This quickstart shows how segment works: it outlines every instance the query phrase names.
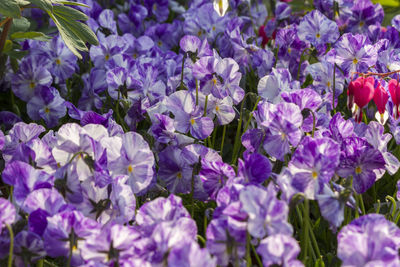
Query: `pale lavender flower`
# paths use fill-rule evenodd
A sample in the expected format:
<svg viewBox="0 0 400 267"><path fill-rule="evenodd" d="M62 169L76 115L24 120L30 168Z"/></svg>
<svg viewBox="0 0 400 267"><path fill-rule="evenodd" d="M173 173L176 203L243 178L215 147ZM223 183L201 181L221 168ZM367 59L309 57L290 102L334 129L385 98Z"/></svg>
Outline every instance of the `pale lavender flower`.
<svg viewBox="0 0 400 267"><path fill-rule="evenodd" d="M3 198L0 198L0 232L6 224L9 225L11 225L16 221L17 217L16 210L12 203L7 200Z"/></svg>

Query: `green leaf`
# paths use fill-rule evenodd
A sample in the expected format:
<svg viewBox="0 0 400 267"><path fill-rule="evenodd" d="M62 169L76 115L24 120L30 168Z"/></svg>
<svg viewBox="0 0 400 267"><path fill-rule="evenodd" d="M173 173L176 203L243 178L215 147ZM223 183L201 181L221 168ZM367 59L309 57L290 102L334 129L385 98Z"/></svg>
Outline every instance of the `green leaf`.
<svg viewBox="0 0 400 267"><path fill-rule="evenodd" d="M59 31L60 35L69 49L80 59L82 59L82 57L79 52L78 50L84 51L88 51L88 50L85 44L82 40L81 41L77 35L65 28L64 28L53 14L49 13L50 16L53 20L57 27Z"/></svg>
<svg viewBox="0 0 400 267"><path fill-rule="evenodd" d="M89 8L91 7L87 5L82 3L68 1L58 0L52 0L53 3L61 4L65 5L80 6L88 8Z"/></svg>
<svg viewBox="0 0 400 267"><path fill-rule="evenodd" d="M5 52L4 53L12 50L12 41L8 40L7 39L3 48L3 51L1 52Z"/></svg>
<svg viewBox="0 0 400 267"><path fill-rule="evenodd" d="M53 8L51 0L29 0L31 3L37 6L41 9L47 12L52 12Z"/></svg>
<svg viewBox="0 0 400 267"><path fill-rule="evenodd" d="M61 26L68 31L73 33L77 36L78 36L81 41L87 42L93 45L99 45L97 37L89 27L85 24L81 22L71 20L64 18L66 17L61 16L60 17L58 13L54 13L54 14L58 21Z"/></svg>
<svg viewBox="0 0 400 267"><path fill-rule="evenodd" d="M10 33L17 32L23 32L28 30L30 26L30 22L24 17L20 17L22 18L13 19L13 23L10 30Z"/></svg>
<svg viewBox="0 0 400 267"><path fill-rule="evenodd" d="M4 53L7 54L10 58L19 59L19 60L21 59L29 53L29 51L22 51L12 50Z"/></svg>
<svg viewBox="0 0 400 267"><path fill-rule="evenodd" d="M0 13L5 16L8 17L18 18L21 17L21 11L17 2L15 1L17 0L1 0L0 3Z"/></svg>
<svg viewBox="0 0 400 267"><path fill-rule="evenodd" d="M378 3L382 5L383 6L391 6L398 7L400 6L400 2L397 0L372 0L373 3L376 4Z"/></svg>
<svg viewBox="0 0 400 267"><path fill-rule="evenodd" d="M41 32L16 32L12 34L11 33L10 39L13 40L17 39L21 40L28 39L32 39L42 41L48 41L52 39L53 38Z"/></svg>
<svg viewBox="0 0 400 267"><path fill-rule="evenodd" d="M64 18L66 20L70 21L75 20L79 20L86 21L88 18L85 14L73 8L65 6L54 6L53 9L53 13L60 17Z"/></svg>
<svg viewBox="0 0 400 267"><path fill-rule="evenodd" d="M29 1L23 0L16 0L17 4L20 6L28 5L31 3Z"/></svg>

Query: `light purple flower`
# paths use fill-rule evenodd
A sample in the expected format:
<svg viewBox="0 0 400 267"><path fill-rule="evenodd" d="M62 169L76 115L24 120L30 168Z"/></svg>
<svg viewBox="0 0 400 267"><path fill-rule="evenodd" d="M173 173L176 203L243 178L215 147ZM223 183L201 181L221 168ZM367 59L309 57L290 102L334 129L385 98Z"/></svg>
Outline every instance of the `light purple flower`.
<svg viewBox="0 0 400 267"><path fill-rule="evenodd" d="M121 154L119 158L109 163L110 169L113 173L128 175L129 177L127 182L131 187L133 192L137 193L143 190L149 186L153 178L154 172L153 168L155 163L153 154L149 147L148 143L144 140L142 136L134 132L129 132L122 136L122 140L123 146L121 147L120 154Z"/></svg>
<svg viewBox="0 0 400 267"><path fill-rule="evenodd" d="M300 248L296 240L290 236L282 234L275 234L269 236L261 241L259 247L258 245L257 251L261 256L263 260L263 264L266 266L278 265L284 267L296 267L305 266L296 258L300 252Z"/></svg>
<svg viewBox="0 0 400 267"><path fill-rule="evenodd" d="M384 216L379 214L368 214L356 219L349 224L342 228L338 235L338 249L337 254L344 266L366 266L370 267L375 266L400 266L400 261L398 251L400 247L400 229L392 222L386 220Z"/></svg>
<svg viewBox="0 0 400 267"><path fill-rule="evenodd" d="M6 224L8 225L12 225L16 220L17 217L16 210L12 203L7 200L3 198L0 198L0 232Z"/></svg>
<svg viewBox="0 0 400 267"><path fill-rule="evenodd" d="M337 24L333 21L330 20L318 10L314 10L309 13L305 15L297 28L298 30L298 37L303 41L309 41L312 45L317 46L322 45L328 43L334 43L340 35Z"/></svg>
<svg viewBox="0 0 400 267"><path fill-rule="evenodd" d="M293 228L287 221L289 208L285 202L276 198L276 192L270 184L266 190L257 186L249 185L240 192L240 201L242 204L242 208L248 215L248 224L247 229L251 235L257 238L263 238L267 235L271 235L280 233L290 235L293 233Z"/></svg>

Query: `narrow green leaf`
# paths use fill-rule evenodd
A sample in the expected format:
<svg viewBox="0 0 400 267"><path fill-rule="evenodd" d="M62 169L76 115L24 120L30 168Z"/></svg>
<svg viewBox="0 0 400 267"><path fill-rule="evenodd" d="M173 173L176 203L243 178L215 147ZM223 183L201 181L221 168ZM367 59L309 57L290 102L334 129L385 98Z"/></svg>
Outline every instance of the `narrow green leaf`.
<svg viewBox="0 0 400 267"><path fill-rule="evenodd" d="M58 0L52 0L53 3L61 4L65 5L80 6L88 8L89 8L91 7L87 5L82 3L68 1Z"/></svg>
<svg viewBox="0 0 400 267"><path fill-rule="evenodd" d="M84 42L77 37L74 33L69 31L63 27L54 15L50 13L48 13L49 15L53 20L57 27L62 38L67 46L71 51L74 54L80 59L82 59L82 57L78 50L84 51L88 51L88 50Z"/></svg>
<svg viewBox="0 0 400 267"><path fill-rule="evenodd" d="M400 2L397 0L372 0L373 3L376 4L378 3L382 5L383 6L391 6L398 7L400 6Z"/></svg>
<svg viewBox="0 0 400 267"><path fill-rule="evenodd" d="M12 50L4 53L6 54L11 58L20 60L21 59L29 53L28 51L20 51Z"/></svg>
<svg viewBox="0 0 400 267"><path fill-rule="evenodd" d="M65 19L64 17L60 16L56 13L54 15L57 19L60 24L63 28L65 30L75 34L75 35L79 37L79 39L85 42L87 42L93 45L98 45L98 41L97 37L89 27L85 24L77 21L73 21Z"/></svg>
<svg viewBox="0 0 400 267"><path fill-rule="evenodd" d="M52 12L53 8L51 0L29 0L31 3L37 6L43 10L47 12Z"/></svg>
<svg viewBox="0 0 400 267"><path fill-rule="evenodd" d="M59 17L63 17L66 21L79 20L86 21L88 18L85 14L73 8L66 6L53 6L53 14L55 14Z"/></svg>
<svg viewBox="0 0 400 267"><path fill-rule="evenodd" d="M21 12L18 3L17 4L16 0L1 0L0 3L0 14L4 15L6 17L10 17L17 18L21 17Z"/></svg>
<svg viewBox="0 0 400 267"><path fill-rule="evenodd" d="M13 40L17 39L20 40L29 39L33 39L41 41L48 41L52 39L53 38L41 32L16 32L12 34L11 33L10 39Z"/></svg>
<svg viewBox="0 0 400 267"><path fill-rule="evenodd" d="M7 39L3 48L3 51L1 52L5 52L4 53L12 50L12 41L8 40Z"/></svg>

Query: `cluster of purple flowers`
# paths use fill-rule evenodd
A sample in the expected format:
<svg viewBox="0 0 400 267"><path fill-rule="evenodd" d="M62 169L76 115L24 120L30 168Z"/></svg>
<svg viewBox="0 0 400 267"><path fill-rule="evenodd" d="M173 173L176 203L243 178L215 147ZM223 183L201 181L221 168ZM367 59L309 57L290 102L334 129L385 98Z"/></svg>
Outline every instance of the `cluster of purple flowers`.
<svg viewBox="0 0 400 267"><path fill-rule="evenodd" d="M399 266L400 230L397 225L400 215L393 194L400 200L400 181L396 190L394 178L400 166L399 151L392 148L400 143L400 87L399 83L400 15L393 18L390 26L382 27L383 7L368 0L352 1L314 0L313 10L305 14L293 12L289 1L272 1L268 11L264 1L228 0L159 1L151 0L108 1L80 0L91 8L76 6L88 16L87 25L96 33L100 44L89 49L79 61L57 35L49 42L26 40L19 45L28 54L18 62L18 68L8 68L0 92L12 95L11 110L0 110L0 265L8 260L18 266L31 266L37 262L62 260L69 266L248 266L252 264L268 266L307 266L341 261L344 266ZM325 230L338 239L319 249L316 229L325 226ZM377 184L389 181L391 192L385 192L392 204L382 205ZM42 23L42 14L34 9L25 11ZM15 109L15 99L24 107L20 110ZM377 106L368 104L372 98Z"/></svg>

